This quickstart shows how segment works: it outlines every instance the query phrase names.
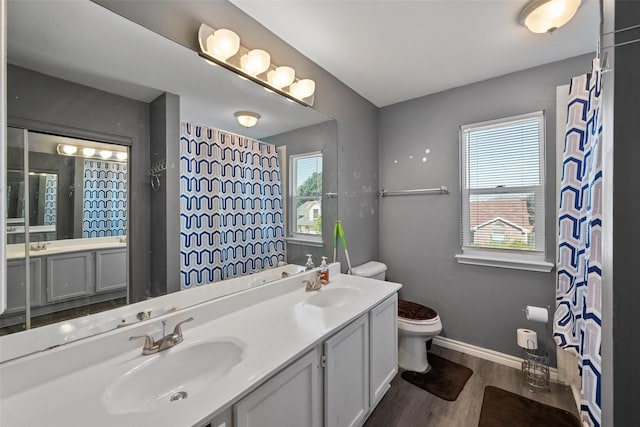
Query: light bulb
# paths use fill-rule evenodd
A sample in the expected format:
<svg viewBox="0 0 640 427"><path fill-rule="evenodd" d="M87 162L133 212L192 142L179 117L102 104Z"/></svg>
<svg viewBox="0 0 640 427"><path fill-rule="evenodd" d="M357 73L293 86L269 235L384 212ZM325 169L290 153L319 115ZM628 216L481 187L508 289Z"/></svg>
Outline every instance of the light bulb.
<svg viewBox="0 0 640 427"><path fill-rule="evenodd" d="M217 58L224 61L233 56L238 52L240 45L240 40L238 35L233 31L226 29L219 29L207 38L207 51Z"/></svg>
<svg viewBox="0 0 640 427"><path fill-rule="evenodd" d="M270 64L270 55L266 51L259 49L255 49L250 51L246 54L241 57L241 66L244 71L249 75L256 76L262 73L268 69Z"/></svg>
<svg viewBox="0 0 640 427"><path fill-rule="evenodd" d="M117 151L116 156L117 159L122 161L127 159L128 156L126 152L118 152Z"/></svg>
<svg viewBox="0 0 640 427"><path fill-rule="evenodd" d="M281 89L292 84L295 78L295 71L293 68L286 66L280 66L275 69L268 72L267 77L269 84L278 89Z"/></svg>
<svg viewBox="0 0 640 427"><path fill-rule="evenodd" d="M85 156L89 157L94 156L96 151L94 148L89 148L87 147L82 149L82 154Z"/></svg>
<svg viewBox="0 0 640 427"><path fill-rule="evenodd" d="M107 150L101 150L99 153L100 157L104 159L106 159L111 158L113 153L111 151Z"/></svg>
<svg viewBox="0 0 640 427"><path fill-rule="evenodd" d="M297 82L292 84L290 88L290 93L295 97L301 100L305 98L309 97L314 94L315 90L315 82L310 79L302 79Z"/></svg>
<svg viewBox="0 0 640 427"><path fill-rule="evenodd" d="M62 148L63 153L65 154L72 155L76 153L77 151L77 147L72 145L63 145Z"/></svg>

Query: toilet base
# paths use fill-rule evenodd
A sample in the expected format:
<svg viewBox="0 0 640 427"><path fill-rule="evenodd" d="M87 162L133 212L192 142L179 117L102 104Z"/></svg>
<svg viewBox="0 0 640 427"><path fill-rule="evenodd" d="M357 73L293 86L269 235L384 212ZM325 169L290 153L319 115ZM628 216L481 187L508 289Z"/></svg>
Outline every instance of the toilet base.
<svg viewBox="0 0 640 427"><path fill-rule="evenodd" d="M398 357L398 362L401 369L424 373L431 369L427 359L426 340L432 338L405 336L399 336Z"/></svg>

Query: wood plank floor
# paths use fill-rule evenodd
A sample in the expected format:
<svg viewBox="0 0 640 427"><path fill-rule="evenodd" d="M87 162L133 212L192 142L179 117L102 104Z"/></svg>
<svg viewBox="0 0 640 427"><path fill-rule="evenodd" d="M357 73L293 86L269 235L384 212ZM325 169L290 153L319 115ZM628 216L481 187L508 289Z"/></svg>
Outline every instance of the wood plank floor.
<svg viewBox="0 0 640 427"><path fill-rule="evenodd" d="M545 404L564 409L578 416L576 407L570 387L552 382L550 392L530 392L522 382L520 370L512 368L442 347L433 346L431 351L454 362L467 366L473 370L473 374L456 401L450 402L441 399L403 380L399 374L393 379L390 389L364 425L366 427L415 427L419 426L440 427L476 427L479 420L485 386L492 385L516 393Z"/></svg>

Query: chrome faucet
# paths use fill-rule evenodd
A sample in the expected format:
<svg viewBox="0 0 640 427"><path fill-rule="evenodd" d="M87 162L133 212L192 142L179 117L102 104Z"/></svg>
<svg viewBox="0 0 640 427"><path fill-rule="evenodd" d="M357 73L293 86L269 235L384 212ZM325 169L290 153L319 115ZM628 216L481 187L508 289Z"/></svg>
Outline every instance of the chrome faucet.
<svg viewBox="0 0 640 427"><path fill-rule="evenodd" d="M143 355L151 355L170 348L182 342L183 338L181 326L185 323L195 320L191 317L176 324L172 333L165 335L166 320L162 320L162 338L156 341L149 335L133 336L129 338L130 341L135 339L144 338L145 342L142 352Z"/></svg>
<svg viewBox="0 0 640 427"><path fill-rule="evenodd" d="M321 280L320 277L320 271L316 271L314 272L313 273L313 280L304 280L303 283L305 283L305 291L307 292L319 290L324 284Z"/></svg>

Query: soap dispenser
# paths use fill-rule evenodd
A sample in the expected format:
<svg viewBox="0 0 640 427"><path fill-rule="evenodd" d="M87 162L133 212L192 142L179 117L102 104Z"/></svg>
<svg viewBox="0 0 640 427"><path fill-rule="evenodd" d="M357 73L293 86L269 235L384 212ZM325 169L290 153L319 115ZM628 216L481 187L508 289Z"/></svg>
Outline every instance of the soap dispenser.
<svg viewBox="0 0 640 427"><path fill-rule="evenodd" d="M320 280L323 285L329 283L329 269L326 261L327 257L323 255L322 260L322 262L320 268Z"/></svg>
<svg viewBox="0 0 640 427"><path fill-rule="evenodd" d="M306 269L306 270L310 270L314 268L315 266L312 259L312 254L306 254L307 258L307 261L305 265Z"/></svg>

